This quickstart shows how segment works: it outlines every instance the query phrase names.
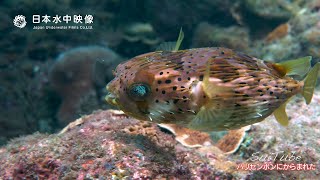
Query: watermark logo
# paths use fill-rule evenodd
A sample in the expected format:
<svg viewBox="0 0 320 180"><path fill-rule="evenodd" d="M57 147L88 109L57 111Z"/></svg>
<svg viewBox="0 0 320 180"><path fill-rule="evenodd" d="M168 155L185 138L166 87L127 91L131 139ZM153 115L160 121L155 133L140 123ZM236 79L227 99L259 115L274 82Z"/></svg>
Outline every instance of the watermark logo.
<svg viewBox="0 0 320 180"><path fill-rule="evenodd" d="M32 16L32 21L33 29L37 30L46 29L51 29L49 30L58 29L82 29L86 30L93 29L94 18L93 15L89 14L83 15L79 14L71 15L68 14L62 15L55 14L57 15L39 14L35 14L33 15ZM13 22L16 27L23 28L25 27L27 23L26 21L26 17L22 15L18 15L14 18Z"/></svg>
<svg viewBox="0 0 320 180"><path fill-rule="evenodd" d="M278 151L280 152L275 152L268 154L262 154L258 152L253 153L251 157L247 159L247 163L242 163L237 165L237 170L255 171L260 170L270 171L274 170L281 171L311 171L316 170L316 164L312 164L302 163L301 161L302 157L300 156L295 155L295 152L291 152L290 155L284 153L284 151ZM273 162L278 162L276 163Z"/></svg>
<svg viewBox="0 0 320 180"><path fill-rule="evenodd" d="M18 27L19 28L24 28L26 25L27 24L26 17L22 15L19 15L15 16L15 17L13 21L14 26Z"/></svg>

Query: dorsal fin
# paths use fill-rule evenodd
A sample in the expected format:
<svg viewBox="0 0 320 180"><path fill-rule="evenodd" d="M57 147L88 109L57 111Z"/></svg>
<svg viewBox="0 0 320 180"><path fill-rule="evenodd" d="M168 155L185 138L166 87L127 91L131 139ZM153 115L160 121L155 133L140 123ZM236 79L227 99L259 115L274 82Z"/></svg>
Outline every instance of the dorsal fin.
<svg viewBox="0 0 320 180"><path fill-rule="evenodd" d="M180 28L180 30L178 38L176 42L176 43L175 47L173 51L178 51L182 42L184 38L184 31L183 33L182 28Z"/></svg>
<svg viewBox="0 0 320 180"><path fill-rule="evenodd" d="M164 42L159 45L156 49L156 51L170 51L174 52L178 51L182 42L184 38L184 34L182 30L182 29L181 27L180 32L178 38L176 42Z"/></svg>
<svg viewBox="0 0 320 180"><path fill-rule="evenodd" d="M274 64L273 66L282 76L289 75L297 75L301 77L303 77L309 70L311 66L311 61L312 57L311 56L307 56L305 57L304 57L279 63Z"/></svg>

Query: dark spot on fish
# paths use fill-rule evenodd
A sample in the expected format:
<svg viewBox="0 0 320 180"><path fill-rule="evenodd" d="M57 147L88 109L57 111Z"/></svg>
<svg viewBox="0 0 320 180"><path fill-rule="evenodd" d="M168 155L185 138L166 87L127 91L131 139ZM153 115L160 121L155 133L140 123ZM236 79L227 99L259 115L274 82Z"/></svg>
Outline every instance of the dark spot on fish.
<svg viewBox="0 0 320 180"><path fill-rule="evenodd" d="M189 74L189 71L187 71L186 74Z"/></svg>
<svg viewBox="0 0 320 180"><path fill-rule="evenodd" d="M221 54L225 54L224 51L221 51Z"/></svg>
<svg viewBox="0 0 320 180"><path fill-rule="evenodd" d="M156 99L155 102L158 103L159 101L160 100Z"/></svg>
<svg viewBox="0 0 320 180"><path fill-rule="evenodd" d="M172 112L168 113L173 115L175 113Z"/></svg>
<svg viewBox="0 0 320 180"><path fill-rule="evenodd" d="M165 94L166 93L164 89L162 92L162 94Z"/></svg>
<svg viewBox="0 0 320 180"><path fill-rule="evenodd" d="M189 80L190 80L190 77L186 78Z"/></svg>
<svg viewBox="0 0 320 180"><path fill-rule="evenodd" d="M160 79L158 82L158 84L161 84L162 83Z"/></svg>
<svg viewBox="0 0 320 180"><path fill-rule="evenodd" d="M184 96L183 95L183 99L186 99L188 97Z"/></svg>
<svg viewBox="0 0 320 180"><path fill-rule="evenodd" d="M265 94L260 94L260 96L263 96Z"/></svg>
<svg viewBox="0 0 320 180"><path fill-rule="evenodd" d="M170 102L168 101L165 102L168 104L170 104Z"/></svg>
<svg viewBox="0 0 320 180"><path fill-rule="evenodd" d="M278 88L278 85L275 85L276 88Z"/></svg>
<svg viewBox="0 0 320 180"><path fill-rule="evenodd" d="M131 77L133 74L134 73L131 73Z"/></svg>
<svg viewBox="0 0 320 180"><path fill-rule="evenodd" d="M171 80L166 80L165 82L166 84L170 84L171 82Z"/></svg>
<svg viewBox="0 0 320 180"><path fill-rule="evenodd" d="M238 91L234 91L235 94L240 94L240 92Z"/></svg>
<svg viewBox="0 0 320 180"><path fill-rule="evenodd" d="M182 112L184 111L180 108L178 108L178 111Z"/></svg>
<svg viewBox="0 0 320 180"><path fill-rule="evenodd" d="M180 100L178 99L174 99L173 102L175 104Z"/></svg>
<svg viewBox="0 0 320 180"><path fill-rule="evenodd" d="M200 81L203 81L204 75L200 75L199 78Z"/></svg>
<svg viewBox="0 0 320 180"><path fill-rule="evenodd" d="M270 91L269 94L272 95L273 93L273 91Z"/></svg>
<svg viewBox="0 0 320 180"><path fill-rule="evenodd" d="M260 89L256 91L260 92L264 92Z"/></svg>
<svg viewBox="0 0 320 180"><path fill-rule="evenodd" d="M169 72L166 73L169 74Z"/></svg>
<svg viewBox="0 0 320 180"><path fill-rule="evenodd" d="M182 101L186 103L188 101L186 100Z"/></svg>
<svg viewBox="0 0 320 180"><path fill-rule="evenodd" d="M205 94L203 97L204 98L206 98Z"/></svg>
<svg viewBox="0 0 320 180"><path fill-rule="evenodd" d="M163 72L160 72L160 75L163 75Z"/></svg>
<svg viewBox="0 0 320 180"><path fill-rule="evenodd" d="M126 74L124 77L125 78L127 78Z"/></svg>
<svg viewBox="0 0 320 180"><path fill-rule="evenodd" d="M235 106L236 107L240 107L241 105L236 103Z"/></svg>
<svg viewBox="0 0 320 180"><path fill-rule="evenodd" d="M156 91L158 91L158 88L156 88Z"/></svg>
<svg viewBox="0 0 320 180"><path fill-rule="evenodd" d="M276 96L276 99L279 99L279 96Z"/></svg>
<svg viewBox="0 0 320 180"><path fill-rule="evenodd" d="M241 82L238 84L247 84L245 82Z"/></svg>
<svg viewBox="0 0 320 180"><path fill-rule="evenodd" d="M179 81L183 80L179 77L178 80Z"/></svg>
<svg viewBox="0 0 320 180"><path fill-rule="evenodd" d="M264 100L264 102L268 100L264 99L263 102Z"/></svg>
<svg viewBox="0 0 320 180"><path fill-rule="evenodd" d="M187 63L192 63L190 61Z"/></svg>
<svg viewBox="0 0 320 180"><path fill-rule="evenodd" d="M182 86L180 87L184 89L186 87Z"/></svg>
<svg viewBox="0 0 320 180"><path fill-rule="evenodd" d="M173 88L174 92L177 88L175 85Z"/></svg>
<svg viewBox="0 0 320 180"><path fill-rule="evenodd" d="M242 95L245 97L249 97L249 95L247 94Z"/></svg>

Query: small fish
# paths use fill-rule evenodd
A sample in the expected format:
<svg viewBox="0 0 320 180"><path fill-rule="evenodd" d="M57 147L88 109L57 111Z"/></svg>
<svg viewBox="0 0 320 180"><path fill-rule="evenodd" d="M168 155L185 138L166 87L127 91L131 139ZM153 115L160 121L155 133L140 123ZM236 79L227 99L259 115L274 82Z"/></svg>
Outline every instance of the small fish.
<svg viewBox="0 0 320 180"><path fill-rule="evenodd" d="M106 86L109 93L106 97L107 102L116 106L129 115L138 119L160 123L169 123L204 132L237 129L263 120L273 113L280 124L284 126L288 124L288 117L285 111L286 104L291 97L299 93L303 95L307 104L311 101L320 66L318 62L310 71L310 56L281 63L274 63L261 60L254 57L225 48L218 47L178 50L182 40L181 33L174 49L170 51L156 51L137 56L119 65L114 72L115 78ZM305 77L303 81L298 81L292 78L293 75Z"/></svg>

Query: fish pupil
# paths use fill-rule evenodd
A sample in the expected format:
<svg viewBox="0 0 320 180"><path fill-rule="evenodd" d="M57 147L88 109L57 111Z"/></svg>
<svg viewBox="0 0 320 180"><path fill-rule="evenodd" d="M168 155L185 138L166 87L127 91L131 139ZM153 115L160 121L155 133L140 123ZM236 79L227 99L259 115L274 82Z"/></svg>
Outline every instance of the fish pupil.
<svg viewBox="0 0 320 180"><path fill-rule="evenodd" d="M150 92L150 87L146 84L141 83L138 83L131 85L129 89L129 95L133 100L138 101L143 101L149 96Z"/></svg>

